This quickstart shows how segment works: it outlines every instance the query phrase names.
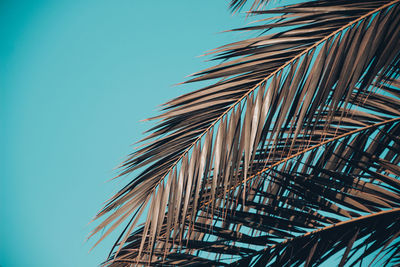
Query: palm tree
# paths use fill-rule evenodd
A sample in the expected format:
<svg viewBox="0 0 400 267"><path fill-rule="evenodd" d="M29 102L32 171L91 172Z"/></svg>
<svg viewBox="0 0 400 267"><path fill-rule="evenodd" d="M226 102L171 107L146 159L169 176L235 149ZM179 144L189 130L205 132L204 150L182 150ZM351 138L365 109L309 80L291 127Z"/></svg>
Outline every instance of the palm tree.
<svg viewBox="0 0 400 267"><path fill-rule="evenodd" d="M334 255L340 256L340 266L351 265L365 261L392 265L400 263L400 82L400 0L317 0L268 9L265 0L253 0L249 13L260 18L254 25L236 30L252 32L255 37L220 47L210 53L223 63L197 73L188 82L215 80L210 85L172 100L164 105L164 112L156 118L158 123L142 141L144 145L129 156L122 166L121 176L139 169L140 173L108 201L96 218L107 216L93 231L92 235L107 228L100 241L123 222L129 222L113 246L105 266L152 265L242 265L266 266L318 265ZM233 0L230 5L234 11L246 6L246 0ZM138 225L141 217L146 222Z"/></svg>

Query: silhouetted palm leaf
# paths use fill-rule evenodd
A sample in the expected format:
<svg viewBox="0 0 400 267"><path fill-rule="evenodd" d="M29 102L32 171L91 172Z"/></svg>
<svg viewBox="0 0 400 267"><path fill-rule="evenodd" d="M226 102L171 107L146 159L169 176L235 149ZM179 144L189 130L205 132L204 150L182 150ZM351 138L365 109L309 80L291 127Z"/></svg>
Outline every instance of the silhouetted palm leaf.
<svg viewBox="0 0 400 267"><path fill-rule="evenodd" d="M233 11L241 10L248 1L246 0L231 0L230 7ZM255 0L253 1L252 2L252 6L251 4L250 10L253 11L259 9L260 9L270 0Z"/></svg>
<svg viewBox="0 0 400 267"><path fill-rule="evenodd" d="M132 219L112 250L116 249L108 262L111 266L124 266L129 263L180 265L213 264L294 265L320 263L344 248L341 265L352 260L356 263L354 252L369 245L360 258L380 250L398 260L397 237L400 232L400 166L400 82L396 80L400 73L400 5L397 1L312 1L271 10L258 10L265 1L254 1L252 13L262 16L282 14L276 17L260 20L258 25L240 29L262 33L260 36L221 47L211 53L218 53L215 58L228 61L198 73L189 82L220 78L216 83L168 102L162 115L155 118L161 120L144 141L149 142L134 153L123 165L122 176L138 169L144 170L109 201L96 218L111 214L93 231L93 235L112 224L100 241L125 220ZM138 219L147 212L147 217L143 226L135 227ZM245 1L232 1L233 8L240 8ZM265 34L269 30L282 28L279 33Z"/></svg>

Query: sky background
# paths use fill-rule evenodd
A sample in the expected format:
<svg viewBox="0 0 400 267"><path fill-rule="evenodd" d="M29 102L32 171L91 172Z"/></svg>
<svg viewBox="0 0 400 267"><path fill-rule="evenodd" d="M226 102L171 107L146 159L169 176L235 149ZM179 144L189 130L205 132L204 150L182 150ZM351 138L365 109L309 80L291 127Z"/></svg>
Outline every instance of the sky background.
<svg viewBox="0 0 400 267"><path fill-rule="evenodd" d="M244 14L232 15L228 9L228 0L176 0L172 1L104 0L37 0L33 1L13 0L1 0L0 5L0 195L0 267L26 266L31 267L97 266L105 259L117 236L118 231L107 238L89 253L91 247L99 237L85 241L95 224L88 224L106 200L127 182L129 177L110 182L106 182L118 173L114 168L133 150L133 143L144 137L143 132L154 124L139 121L158 114L157 106L183 93L199 88L200 85L172 86L177 83L184 81L186 76L214 64L197 57L206 51L227 43L246 38L246 33L218 33L248 23Z"/></svg>
<svg viewBox="0 0 400 267"><path fill-rule="evenodd" d="M244 15L232 16L228 10L228 1L220 0L195 1L191 0L170 1L104 0L40 0L30 1L4 0L0 3L0 92L0 171L0 267L23 266L96 266L104 260L118 233L112 235L89 253L91 247L99 236L89 241L85 241L94 225L89 222L107 199L126 183L127 179L110 182L105 182L118 173L114 169L133 149L132 144L143 137L142 133L153 124L138 121L157 114L157 106L189 90L196 89L199 85L181 86L171 86L185 80L185 76L209 66L199 55L208 50L241 38L239 33L218 34L218 32L240 26L244 21Z"/></svg>

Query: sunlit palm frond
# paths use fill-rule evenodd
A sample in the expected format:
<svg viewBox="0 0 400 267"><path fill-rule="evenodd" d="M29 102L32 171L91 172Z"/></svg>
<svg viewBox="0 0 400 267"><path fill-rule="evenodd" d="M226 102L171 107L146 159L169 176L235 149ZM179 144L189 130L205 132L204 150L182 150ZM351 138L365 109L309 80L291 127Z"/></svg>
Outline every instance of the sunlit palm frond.
<svg viewBox="0 0 400 267"><path fill-rule="evenodd" d="M309 263L317 262L345 247L372 232L362 223L398 215L399 199L398 181L400 101L397 77L400 71L400 3L396 1L312 1L271 10L253 11L260 16L279 14L276 21L261 19L258 25L240 29L263 34L257 37L224 46L213 52L226 62L195 74L191 82L220 78L218 82L199 90L179 97L167 103L163 114L155 118L161 120L144 141L149 142L134 153L123 165L122 176L140 168L141 173L111 199L97 217L109 216L93 231L93 235L111 224L99 242L125 220L132 219L115 246L114 254L107 263L114 266L127 263L161 264L227 263L238 260L257 262L284 262L289 254L288 246L312 244L310 257L304 259L304 253L293 259L294 263L302 262ZM341 239L330 247L321 247L315 241L337 230L329 226L338 221L338 215L347 218L342 227L354 227L359 235ZM137 219L147 214L146 221L142 227L136 228ZM271 28L278 33L266 34ZM307 235L305 233L316 229L322 229ZM394 221L393 232L399 225Z"/></svg>
<svg viewBox="0 0 400 267"><path fill-rule="evenodd" d="M390 245L400 232L399 212L400 202L400 169L398 165L400 158L400 98L371 92L367 99L358 95L361 105L347 112L353 113L363 107L371 106L378 99L387 99L382 105L391 105L397 112L397 116L392 116L391 111L382 112L380 118L372 116L369 125L363 116L353 116L355 124L348 122L343 124L341 134L299 151L264 168L246 182L249 183L246 199L242 199L244 187L240 183L234 188L230 188L231 193L225 201L228 205L217 205L212 212L209 199L210 188L203 196L202 203L196 220L185 234L183 240L176 248L180 250L188 260L186 264L191 265L190 253L199 253L206 256L200 260L206 261L216 256L226 259L225 264L240 256L240 263L274 262L280 266L309 262L322 262L336 252L371 234L379 236L382 240L372 237L362 244L375 243L376 250L368 250L367 254L386 246L385 252L394 252L394 247ZM130 259L136 258L138 252L135 248L142 237L143 228L131 236L121 254ZM168 224L165 220L161 233L160 243L165 242L155 253L164 256L166 246L171 249L173 240L168 238ZM174 262L182 259L174 252L171 259L168 255L162 262ZM216 189L220 198L224 193L225 187ZM399 93L400 89L390 88L390 91ZM291 249L296 252L296 258L292 252L285 251ZM353 236L356 231L360 231L360 235ZM275 258L283 253L287 256ZM311 229L319 229L310 233ZM347 235L342 235L346 229Z"/></svg>

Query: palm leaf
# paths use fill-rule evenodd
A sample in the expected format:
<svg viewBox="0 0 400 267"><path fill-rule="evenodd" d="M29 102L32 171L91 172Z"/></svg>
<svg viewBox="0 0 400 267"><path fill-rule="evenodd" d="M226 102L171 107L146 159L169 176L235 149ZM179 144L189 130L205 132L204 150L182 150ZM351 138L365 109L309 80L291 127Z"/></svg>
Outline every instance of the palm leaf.
<svg viewBox="0 0 400 267"><path fill-rule="evenodd" d="M249 1L245 0L231 0L230 4L230 8L235 12L242 9L246 4ZM250 8L248 9L251 11L262 9L262 7L266 5L269 1L267 0L254 0Z"/></svg>
<svg viewBox="0 0 400 267"><path fill-rule="evenodd" d="M140 168L141 173L111 199L96 218L112 213L93 231L93 235L114 222L102 238L128 218L133 219L120 239L119 247L110 262L133 261L144 263L157 263L173 260L212 262L194 253L204 250L214 254L218 262L226 250L231 254L238 250L229 240L221 241L220 233L208 233L217 227L240 236L245 229L251 231L250 239L264 233L263 243L249 244L253 246L265 246L280 239L294 238L292 233L301 234L308 228L314 229L335 221L334 217L323 216L318 210L350 218L397 207L399 190L395 188L399 156L396 136L399 117L399 90L390 86L399 74L400 46L400 1L313 1L270 10L252 12L259 15L282 14L277 22L260 21L260 25L240 29L257 32L283 28L281 32L261 36L224 46L216 50L216 58L229 61L198 73L189 82L221 78L218 82L199 90L179 97L167 103L163 114L155 118L161 120L144 141L149 142L134 153L123 165L122 176ZM145 225L134 232L135 224L132 214L142 214L148 208ZM332 190L325 189L320 195L315 193L299 194L332 185ZM260 250L250 248L245 259L256 257ZM292 218L295 210L305 218L295 224ZM275 203L278 198L292 203L288 209L285 202ZM337 152L334 158L328 157L324 151ZM211 245L205 239L212 237L218 246ZM265 226L262 221L278 225L274 227ZM324 165L314 164L319 156ZM384 90L384 94L375 93L377 87ZM323 251L314 243L313 251ZM283 217L277 220L274 209ZM376 140L370 148L367 140ZM377 161L371 155L383 155ZM312 262L312 256L305 263Z"/></svg>
<svg viewBox="0 0 400 267"><path fill-rule="evenodd" d="M298 253L299 259L290 254L294 262L288 260L287 256L275 261L278 266L316 260L322 261L348 245L358 231L357 240L360 240L377 228L376 236L382 237L382 230L386 235L386 242L395 235L400 234L399 222L387 218L398 218L400 199L400 181L395 178L400 176L400 171L398 166L400 147L400 116L392 118L385 118L381 121L362 127L334 137L281 160L259 172L260 180L249 192L246 200L240 199L242 195L239 189L231 196L239 205L228 208L221 205L211 215L207 195L203 200L206 204L201 206L201 211L191 233L188 232L181 248L187 254L200 251L217 254L237 255L236 251L243 251L243 244L253 248L253 253L247 252L239 263L249 260L249 264L254 258L264 263L272 260L289 246L293 246L295 251L302 249L306 252ZM339 240L331 246L314 248L315 258L301 258L308 254L311 245L326 244L325 231L329 232L326 238L331 240L334 235ZM141 240L142 231L131 236L130 244L125 247L126 251L130 251L129 258L136 258L135 241ZM336 228L342 224L352 229L353 236L349 233L344 237L330 232L342 233L342 227ZM388 98L387 104L392 103L400 110L400 99ZM369 106L379 94L374 93L364 100ZM270 245L275 252L264 257L270 252L269 248L256 250L257 245L264 247ZM382 220L391 226L395 232L386 231L386 224L381 224ZM240 227L247 229L252 235L244 234ZM375 223L368 228L363 228L366 224L370 225L371 219ZM340 217L349 219L337 224ZM215 240L212 242L199 242L206 239ZM307 230L320 228L310 234ZM369 242L374 243L377 239L371 238ZM235 247L232 242L242 245ZM194 240L198 246L193 248ZM245 207L240 205L245 200ZM217 225L223 223L223 227ZM164 248L160 248L160 254ZM316 243L317 239L322 241ZM191 264L189 260L186 264Z"/></svg>

